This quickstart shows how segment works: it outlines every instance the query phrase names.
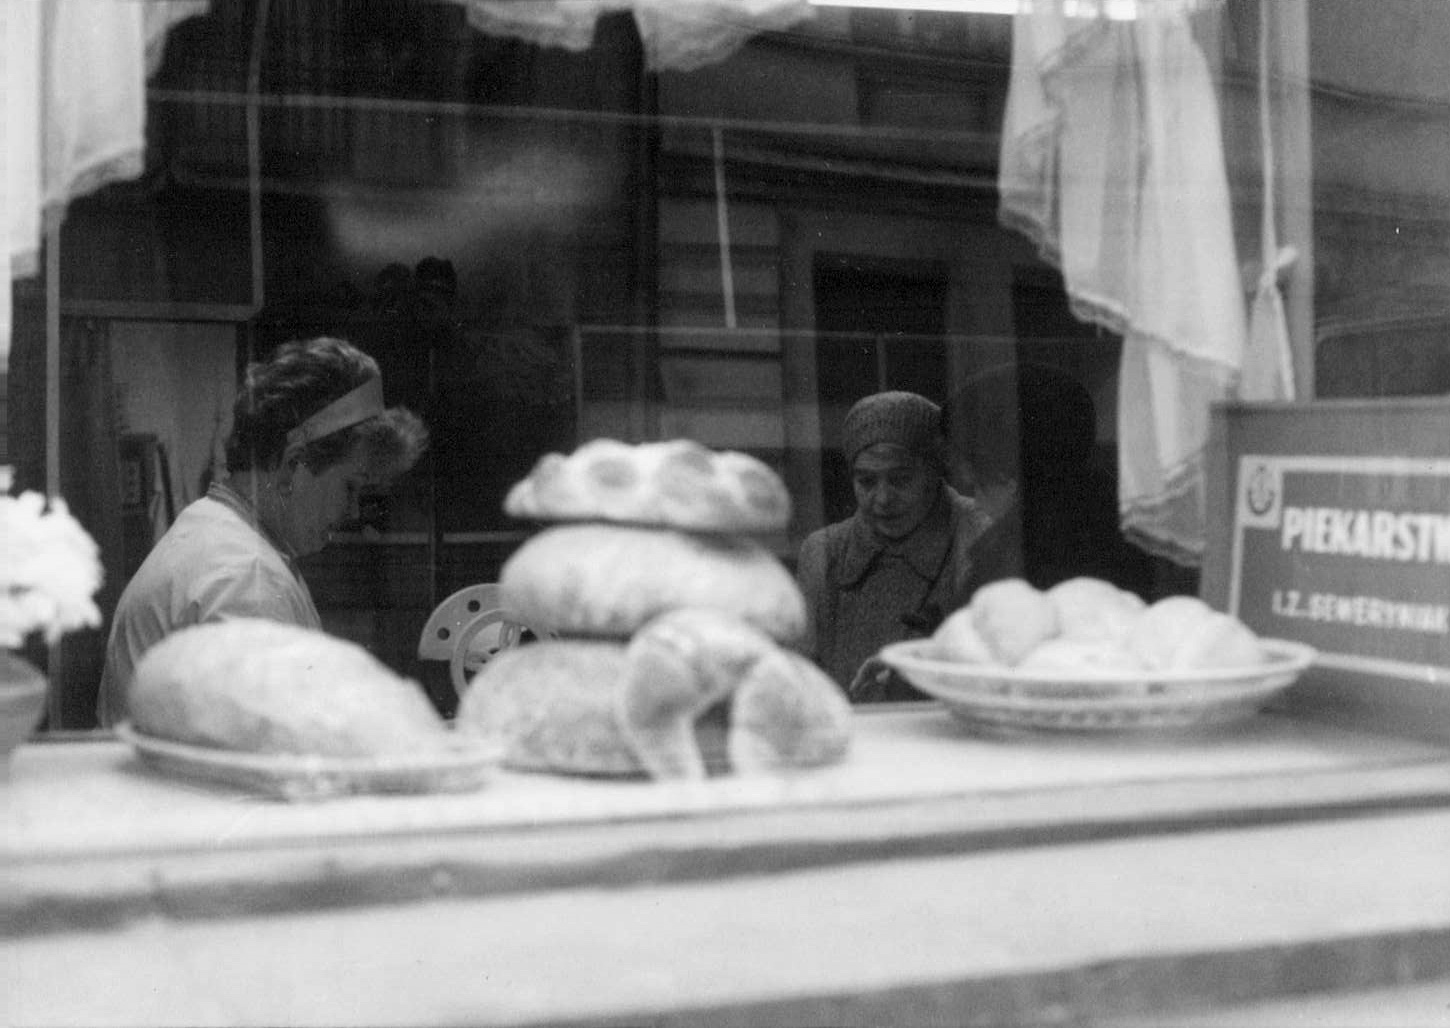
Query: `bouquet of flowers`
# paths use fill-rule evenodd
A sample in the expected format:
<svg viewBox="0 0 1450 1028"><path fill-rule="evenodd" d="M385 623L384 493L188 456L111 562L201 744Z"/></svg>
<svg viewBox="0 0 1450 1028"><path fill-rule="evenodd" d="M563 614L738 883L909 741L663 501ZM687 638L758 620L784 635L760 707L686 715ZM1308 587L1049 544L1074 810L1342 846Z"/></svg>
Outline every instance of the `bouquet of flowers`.
<svg viewBox="0 0 1450 1028"><path fill-rule="evenodd" d="M20 647L32 632L39 632L48 644L55 642L66 632L83 627L99 627L102 618L92 599L103 579L97 544L71 515L62 499L47 499L37 492L25 492L18 496L0 495L0 649Z"/></svg>

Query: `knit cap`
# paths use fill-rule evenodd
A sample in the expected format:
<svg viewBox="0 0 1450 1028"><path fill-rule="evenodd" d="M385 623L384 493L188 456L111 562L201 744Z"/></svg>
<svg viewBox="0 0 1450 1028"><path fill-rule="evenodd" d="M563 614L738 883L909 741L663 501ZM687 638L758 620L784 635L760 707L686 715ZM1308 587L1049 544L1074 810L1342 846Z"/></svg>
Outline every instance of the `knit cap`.
<svg viewBox="0 0 1450 1028"><path fill-rule="evenodd" d="M905 391L888 391L866 396L851 407L843 423L843 450L848 464L852 464L859 453L867 447L880 443L890 443L914 452L939 465L944 461L945 453L941 408L923 396Z"/></svg>

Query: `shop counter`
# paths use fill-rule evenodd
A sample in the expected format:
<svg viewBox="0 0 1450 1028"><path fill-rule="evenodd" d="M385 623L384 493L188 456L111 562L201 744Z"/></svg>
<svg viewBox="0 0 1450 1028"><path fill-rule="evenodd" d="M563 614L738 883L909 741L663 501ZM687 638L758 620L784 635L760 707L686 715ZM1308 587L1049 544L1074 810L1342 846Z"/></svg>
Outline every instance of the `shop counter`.
<svg viewBox="0 0 1450 1028"><path fill-rule="evenodd" d="M156 774L119 740L33 742L16 753L0 795L0 1013L3 1024L1085 1023L1342 989L1374 989L1450 975L1450 752L1438 745L1269 713L1218 731L1173 736L980 736L960 726L934 703L860 710L851 758L836 767L784 776L718 776L687 784L497 773L478 791L431 796L367 796L294 804Z"/></svg>

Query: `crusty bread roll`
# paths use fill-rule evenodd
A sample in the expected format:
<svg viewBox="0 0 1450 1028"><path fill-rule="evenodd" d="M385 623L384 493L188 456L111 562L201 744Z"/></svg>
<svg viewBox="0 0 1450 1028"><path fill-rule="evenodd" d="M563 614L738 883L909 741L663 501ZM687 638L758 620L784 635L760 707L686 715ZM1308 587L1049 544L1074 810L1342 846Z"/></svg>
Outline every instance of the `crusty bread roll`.
<svg viewBox="0 0 1450 1028"><path fill-rule="evenodd" d="M739 772L749 773L827 765L841 760L848 752L851 734L851 706L837 683L806 658L789 650L777 649L757 662L737 687L731 699L727 746L732 767Z"/></svg>
<svg viewBox="0 0 1450 1028"><path fill-rule="evenodd" d="M992 650L976 628L974 612L969 604L960 608L950 614L935 631L932 638L934 655L940 659L964 663L983 664L993 663L996 659Z"/></svg>
<svg viewBox="0 0 1450 1028"><path fill-rule="evenodd" d="M1173 652L1170 666L1174 669L1212 669L1250 667L1262 663L1265 658L1264 650L1256 634L1238 619L1226 613L1216 612L1199 625L1195 632Z"/></svg>
<svg viewBox="0 0 1450 1028"><path fill-rule="evenodd" d="M805 630L804 600L793 578L769 551L749 538L692 534L613 525L584 524L555 526L532 537L506 561L499 578L503 605L524 623L537 624L563 635L626 638L659 613L683 607L702 607L732 614L786 643L797 641Z"/></svg>
<svg viewBox="0 0 1450 1028"><path fill-rule="evenodd" d="M1264 656L1257 636L1238 619L1216 610L1194 596L1173 596L1159 600L1141 613L1125 639L1126 645L1150 668L1176 671L1192 669L1248 667L1263 662Z"/></svg>
<svg viewBox="0 0 1450 1028"><path fill-rule="evenodd" d="M1059 629L1056 610L1044 594L1024 580L1015 578L996 581L983 586L974 594L970 603L975 627L998 661L1009 666L1016 665L1032 648L1056 635Z"/></svg>
<svg viewBox="0 0 1450 1028"><path fill-rule="evenodd" d="M978 589L968 606L949 614L932 638L932 654L941 659L964 663L1010 666L1028 672L1051 674L1163 671L1252 667L1264 661L1264 651L1256 634L1237 618L1218 611L1194 596L1171 596L1147 606L1141 599L1103 580L1084 577L1067 580L1041 592L1020 578L995 582Z"/></svg>
<svg viewBox="0 0 1450 1028"><path fill-rule="evenodd" d="M238 619L185 628L163 639L142 656L128 694L128 707L134 728L145 735L189 744L264 754L307 754L340 757L408 754L447 746L447 727L416 683L400 677L356 644L312 630L260 619Z"/></svg>
<svg viewBox="0 0 1450 1028"><path fill-rule="evenodd" d="M645 769L615 718L616 696L625 668L625 646L622 642L568 639L540 641L500 652L480 670L461 699L456 718L457 730L501 746L505 765L517 769L589 775L640 775Z"/></svg>
<svg viewBox="0 0 1450 1028"><path fill-rule="evenodd" d="M505 511L513 517L551 521L601 520L701 532L768 533L786 529L792 509L788 492L776 472L755 457L732 451L715 452L689 439L631 445L606 438L585 443L570 455L550 454L540 459L527 477L514 485L505 500Z"/></svg>
<svg viewBox="0 0 1450 1028"><path fill-rule="evenodd" d="M1093 640L1063 636L1059 636L1039 644L1027 653L1016 666L1023 671L1042 672L1088 673L1139 672L1146 669L1140 659L1116 639L1108 638Z"/></svg>
<svg viewBox="0 0 1450 1028"><path fill-rule="evenodd" d="M1183 595L1166 597L1152 604L1139 615L1125 637L1125 643L1147 667L1163 669L1172 666L1174 652L1202 621L1213 613L1212 607L1195 597Z"/></svg>
<svg viewBox="0 0 1450 1028"><path fill-rule="evenodd" d="M1091 642L1122 639L1137 616L1147 606L1139 597L1104 580L1088 577L1076 577L1057 584L1046 590L1046 595L1056 610L1060 636Z"/></svg>

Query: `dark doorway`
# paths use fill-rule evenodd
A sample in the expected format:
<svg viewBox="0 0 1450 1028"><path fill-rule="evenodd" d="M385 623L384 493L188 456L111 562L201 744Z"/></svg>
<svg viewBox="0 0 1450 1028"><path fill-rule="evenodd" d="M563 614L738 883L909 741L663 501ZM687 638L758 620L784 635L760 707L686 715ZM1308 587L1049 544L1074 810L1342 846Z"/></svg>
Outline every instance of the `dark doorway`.
<svg viewBox="0 0 1450 1028"><path fill-rule="evenodd" d="M1152 585L1152 568L1146 554L1127 542L1119 530L1116 454L1113 442L1099 443L1100 425L1116 418L1116 410L1106 409L1120 361L1121 340L1076 318L1071 312L1061 277L1049 268L1018 268L1013 286L1020 444L1019 487L1022 506L1024 575L1041 589L1079 574L1100 577L1146 596Z"/></svg>
<svg viewBox="0 0 1450 1028"><path fill-rule="evenodd" d="M816 369L821 424L823 493L827 521L848 517L854 508L849 472L840 449L840 424L851 404L862 397L884 389L910 390L942 403L947 374L945 335L949 277L946 265L934 261L896 260L818 253L813 266L814 311L817 334Z"/></svg>

